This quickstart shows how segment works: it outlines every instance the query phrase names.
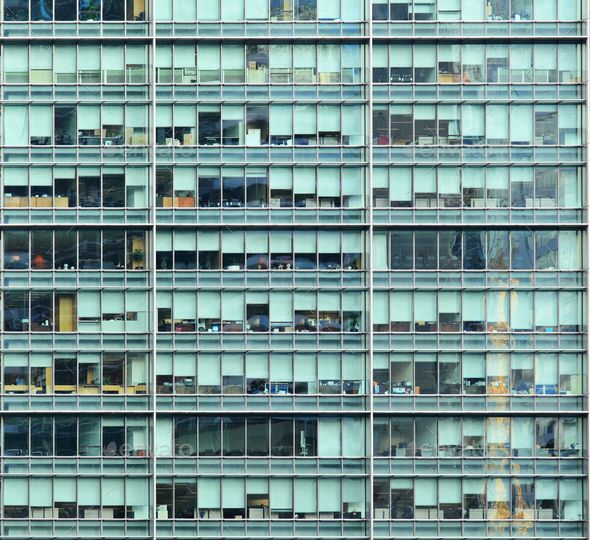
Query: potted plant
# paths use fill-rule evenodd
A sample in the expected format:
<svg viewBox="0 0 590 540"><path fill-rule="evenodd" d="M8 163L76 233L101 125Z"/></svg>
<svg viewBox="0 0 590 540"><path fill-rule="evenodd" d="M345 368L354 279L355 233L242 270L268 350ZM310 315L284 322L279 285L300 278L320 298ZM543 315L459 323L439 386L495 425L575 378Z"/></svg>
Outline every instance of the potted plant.
<svg viewBox="0 0 590 540"><path fill-rule="evenodd" d="M359 332L359 327L360 321L358 315L352 315L349 319L349 332Z"/></svg>
<svg viewBox="0 0 590 540"><path fill-rule="evenodd" d="M143 269L144 259L144 255L145 255L143 250L138 248L133 251L131 255L132 260L135 264L134 268L137 269Z"/></svg>

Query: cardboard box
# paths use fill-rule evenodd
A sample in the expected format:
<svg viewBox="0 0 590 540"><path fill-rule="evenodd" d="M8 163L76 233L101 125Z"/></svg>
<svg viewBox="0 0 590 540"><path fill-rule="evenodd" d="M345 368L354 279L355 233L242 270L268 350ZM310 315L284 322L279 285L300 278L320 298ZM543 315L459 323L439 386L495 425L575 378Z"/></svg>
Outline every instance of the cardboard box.
<svg viewBox="0 0 590 540"><path fill-rule="evenodd" d="M51 208L52 206L53 198L51 197L33 197L31 201L32 202L31 206L33 207L42 208Z"/></svg>
<svg viewBox="0 0 590 540"><path fill-rule="evenodd" d="M184 208L188 207L193 208L195 207L195 198L193 197L177 197L175 200L175 206Z"/></svg>
<svg viewBox="0 0 590 540"><path fill-rule="evenodd" d="M54 198L54 206L57 207L65 207L65 208L69 207L69 197L58 197Z"/></svg>

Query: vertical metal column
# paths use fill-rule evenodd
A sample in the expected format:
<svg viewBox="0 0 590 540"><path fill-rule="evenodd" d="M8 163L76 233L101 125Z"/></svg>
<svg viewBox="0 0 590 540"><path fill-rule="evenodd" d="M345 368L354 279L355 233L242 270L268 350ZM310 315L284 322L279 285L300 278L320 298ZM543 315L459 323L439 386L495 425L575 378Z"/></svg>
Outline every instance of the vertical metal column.
<svg viewBox="0 0 590 540"><path fill-rule="evenodd" d="M365 85L367 92L366 134L365 134L367 158L366 177L366 213L368 220L368 236L366 246L369 284L368 291L369 296L367 304L368 308L367 319L368 359L368 382L367 386L369 411L368 444L369 483L367 507L369 514L367 523L369 528L369 539L374 540L374 435L374 400L373 381L374 359L373 328L373 291L374 287L373 270L373 164L373 142L372 138L373 128L373 79L372 75L373 55L372 0L367 0L365 7L365 28L368 33L367 50L366 58L367 62L365 75L367 83Z"/></svg>
<svg viewBox="0 0 590 540"><path fill-rule="evenodd" d="M584 398L582 402L585 410L586 424L586 449L590 448L590 431L588 427L590 424L590 410L588 400L588 392L590 388L590 369L588 369L588 359L590 348L588 341L588 325L590 316L588 309L588 303L590 300L590 284L588 281L588 262L590 254L590 232L588 224L588 212L590 209L590 191L588 169L588 159L590 148L590 112L589 108L590 100L590 91L588 79L588 71L590 67L590 44L588 27L590 23L590 2L586 0L585 10L584 27L585 47L586 47L585 64L583 71L586 75L585 83L586 87L585 101L586 113L585 123L583 136L585 137L585 151L584 184L586 191L586 196L585 207L583 214L584 231L586 236L585 243L585 252L582 259L586 261L584 270L586 274L586 305L584 315L586 336L585 334L586 385ZM590 498L587 487L584 491L586 498L586 521L590 513ZM588 527L588 520L585 525Z"/></svg>
<svg viewBox="0 0 590 540"><path fill-rule="evenodd" d="M156 361L157 339L157 328L156 287L157 283L156 264L156 234L157 230L156 207L156 80L156 28L155 5L157 0L151 0L149 4L151 53L150 54L150 108L150 130L151 142L150 147L151 175L150 209L148 213L151 221L151 236L149 244L150 252L150 268L151 302L150 306L151 314L151 378L151 382L149 386L151 393L152 440L151 445L151 495L152 499L151 510L151 538L157 538L157 517L156 494L157 471L156 426L157 415L156 408L157 403L156 396Z"/></svg>

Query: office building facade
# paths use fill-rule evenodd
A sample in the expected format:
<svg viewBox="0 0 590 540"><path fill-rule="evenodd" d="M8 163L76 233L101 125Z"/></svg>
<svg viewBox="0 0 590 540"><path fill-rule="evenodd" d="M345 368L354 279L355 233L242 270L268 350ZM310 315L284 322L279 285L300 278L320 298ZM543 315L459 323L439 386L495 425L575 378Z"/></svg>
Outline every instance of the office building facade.
<svg viewBox="0 0 590 540"><path fill-rule="evenodd" d="M587 230L586 146L587 6L578 0L2 0L1 200L2 288L0 535L4 538L314 538L587 537Z"/></svg>

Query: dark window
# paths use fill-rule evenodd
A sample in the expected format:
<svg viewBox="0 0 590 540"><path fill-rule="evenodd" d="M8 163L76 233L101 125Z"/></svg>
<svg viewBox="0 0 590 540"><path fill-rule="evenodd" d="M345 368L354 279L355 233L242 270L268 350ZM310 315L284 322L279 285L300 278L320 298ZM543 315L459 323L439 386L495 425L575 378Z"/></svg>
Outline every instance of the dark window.
<svg viewBox="0 0 590 540"><path fill-rule="evenodd" d="M245 451L245 419L237 417L226 417L223 422L223 452L224 456L243 456Z"/></svg>
<svg viewBox="0 0 590 540"><path fill-rule="evenodd" d="M51 21L53 18L53 4L52 0L32 0L31 5L31 20L38 21Z"/></svg>
<svg viewBox="0 0 590 540"><path fill-rule="evenodd" d="M120 21L124 20L125 16L125 5L123 0L103 0L103 20L108 21Z"/></svg>
<svg viewBox="0 0 590 540"><path fill-rule="evenodd" d="M9 22L14 21L27 21L29 18L29 0L4 0L4 20Z"/></svg>
<svg viewBox="0 0 590 540"><path fill-rule="evenodd" d="M49 456L53 455L53 421L51 417L43 416L35 416L31 418L31 455L36 456Z"/></svg>
<svg viewBox="0 0 590 540"><path fill-rule="evenodd" d="M72 456L77 455L78 451L77 446L77 442L78 438L77 433L77 419L66 417L64 418L60 417L55 419L55 431L56 435L55 442L56 456Z"/></svg>

